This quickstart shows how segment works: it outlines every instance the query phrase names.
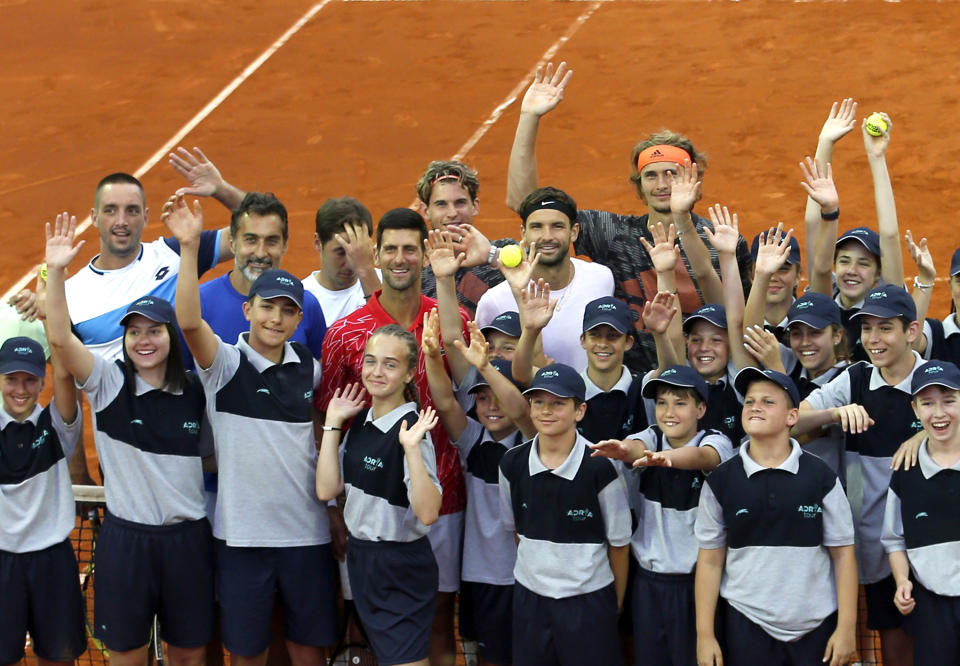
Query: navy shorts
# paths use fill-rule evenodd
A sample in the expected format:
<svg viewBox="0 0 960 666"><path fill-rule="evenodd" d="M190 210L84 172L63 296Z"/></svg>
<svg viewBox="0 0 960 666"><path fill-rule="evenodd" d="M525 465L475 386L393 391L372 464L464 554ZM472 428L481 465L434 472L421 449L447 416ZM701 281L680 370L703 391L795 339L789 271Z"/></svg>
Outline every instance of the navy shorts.
<svg viewBox="0 0 960 666"><path fill-rule="evenodd" d="M84 618L84 605L79 583L77 563L70 540L40 550L24 553L0 552L0 664L18 663L24 655L25 637L29 630L36 656L52 661L73 661L83 653L87 645Z"/></svg>
<svg viewBox="0 0 960 666"><path fill-rule="evenodd" d="M224 646L232 653L242 656L256 656L268 648L272 641L271 619L276 595L282 605L285 638L295 644L318 647L332 645L337 642L336 573L330 544L290 547L232 547L216 539L217 588L221 611L221 623Z"/></svg>
<svg viewBox="0 0 960 666"><path fill-rule="evenodd" d="M694 574L662 574L648 571L637 565L632 587L632 611L634 643L636 647L635 662L637 666L648 664L687 665L696 663L696 625L694 599Z"/></svg>
<svg viewBox="0 0 960 666"><path fill-rule="evenodd" d="M130 651L148 644L154 615L158 616L163 640L179 648L194 648L204 646L213 636L214 612L213 566L211 529L207 518L164 526L143 525L119 518L107 512L99 534L95 551L96 565L94 583L94 635L113 651Z"/></svg>
<svg viewBox="0 0 960 666"><path fill-rule="evenodd" d="M913 596L916 602L915 610L907 617L906 627L914 640L914 664L921 666L925 664L960 664L960 597L943 596L929 591L914 580L913 585Z"/></svg>
<svg viewBox="0 0 960 666"><path fill-rule="evenodd" d="M820 625L798 639L788 642L778 640L768 634L763 628L735 609L728 603L718 604L718 613L723 612L724 635L722 640L724 663L733 666L760 664L780 664L792 666L803 666L821 664L828 640L836 628L837 620L836 612L827 617Z"/></svg>
<svg viewBox="0 0 960 666"><path fill-rule="evenodd" d="M480 658L494 664L510 664L512 660L512 619L513 585L496 585L474 582L462 581L460 588L460 606L461 628L465 614L471 620L472 638L477 641Z"/></svg>
<svg viewBox="0 0 960 666"><path fill-rule="evenodd" d="M351 536L348 542L347 554L348 574L357 612L379 664L386 665L414 662L428 657L430 633L433 622L439 583L438 567L428 539L424 537L412 542L372 541L357 539Z"/></svg>
<svg viewBox="0 0 960 666"><path fill-rule="evenodd" d="M617 622L617 601L614 583L596 591L567 598L555 599L536 594L519 583L515 583L513 602L513 664L525 666L580 666L584 664L621 664L622 660Z"/></svg>
<svg viewBox="0 0 960 666"><path fill-rule="evenodd" d="M904 617L897 609L893 601L897 586L892 574L877 582L864 585L865 598L867 610L867 627L872 630L881 631L901 628L905 622Z"/></svg>

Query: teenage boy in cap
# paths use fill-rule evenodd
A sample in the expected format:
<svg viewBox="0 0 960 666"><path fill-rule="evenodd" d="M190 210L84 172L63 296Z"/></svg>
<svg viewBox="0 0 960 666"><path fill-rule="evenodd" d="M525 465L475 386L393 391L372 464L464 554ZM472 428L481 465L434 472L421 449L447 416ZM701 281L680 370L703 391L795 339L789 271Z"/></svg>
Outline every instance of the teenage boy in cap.
<svg viewBox="0 0 960 666"><path fill-rule="evenodd" d="M577 665L588 663L615 664L622 661L617 630L617 614L626 591L631 523L625 484L616 466L609 460L590 456L589 442L577 433L576 427L586 411L584 381L574 368L561 364L552 364L538 370L529 389L523 393L530 401L530 415L537 433L533 440L508 450L501 459L499 481L502 518L507 530L515 530L518 539L513 608L513 662L526 665L548 664Z"/></svg>
<svg viewBox="0 0 960 666"><path fill-rule="evenodd" d="M86 650L83 599L77 576L77 564L70 538L75 514L68 461L83 431L74 379L53 360L53 402L43 408L36 404L45 382L46 362L41 344L27 337L12 337L0 345L0 391L3 397L0 412L0 600L0 664L18 663L24 656L25 636L29 632L39 664L72 663Z"/></svg>
<svg viewBox="0 0 960 666"><path fill-rule="evenodd" d="M718 432L698 429L698 421L705 413L708 388L704 379L689 366L675 364L644 385L644 397L655 400L657 424L622 440L604 440L592 446L596 454L623 461L627 469L627 483L638 523L631 540L631 550L638 565L631 590L634 644L641 647L636 664L693 664L696 660L696 645L694 599L694 570L697 554L697 545L693 529L701 487L706 475L734 453L730 440Z"/></svg>
<svg viewBox="0 0 960 666"><path fill-rule="evenodd" d="M960 526L956 518L956 499L960 491L960 370L951 362L931 361L918 367L912 379L913 410L925 429L925 436L919 451L919 464L908 471L894 471L887 495L882 539L897 584L894 602L903 615L913 614L914 664L960 664Z"/></svg>
<svg viewBox="0 0 960 666"><path fill-rule="evenodd" d="M735 456L712 471L701 492L695 530L700 545L695 584L698 664L816 664L845 665L854 652L857 596L854 532L850 508L836 474L819 458L802 450L789 434L798 417L799 392L790 378L776 371L745 368L736 376L735 387L745 396L742 421L749 438ZM723 619L724 634L718 637L715 630L718 611ZM718 607L719 596L727 602Z"/></svg>
<svg viewBox="0 0 960 666"><path fill-rule="evenodd" d="M859 459L863 477L863 500L857 524L857 553L861 582L865 587L869 628L880 632L884 664L910 664L912 641L902 627L903 619L892 602L896 586L880 542L884 502L890 481L892 456L900 445L922 429L910 405L912 377L923 359L910 347L920 331L914 302L904 289L885 284L867 293L863 306L854 316L861 326L863 345L871 361L855 363L830 382L814 391L801 403L796 432L802 433L815 428L838 422L846 432L846 452L850 459Z"/></svg>
<svg viewBox="0 0 960 666"><path fill-rule="evenodd" d="M326 507L316 497L314 481L317 455L313 433L312 396L320 377L320 367L307 347L288 341L302 318L303 288L299 279L277 268L263 272L252 284L243 309L251 328L232 345L220 340L201 317L195 265L203 217L198 201L191 210L180 196L164 208L163 219L182 246L182 267L177 286L177 319L199 369L214 433L220 479L214 522L215 549L223 639L235 664L264 664L271 640L270 619L277 591L284 613L287 644L294 665L324 664L324 646L333 644L337 638L335 575Z"/></svg>

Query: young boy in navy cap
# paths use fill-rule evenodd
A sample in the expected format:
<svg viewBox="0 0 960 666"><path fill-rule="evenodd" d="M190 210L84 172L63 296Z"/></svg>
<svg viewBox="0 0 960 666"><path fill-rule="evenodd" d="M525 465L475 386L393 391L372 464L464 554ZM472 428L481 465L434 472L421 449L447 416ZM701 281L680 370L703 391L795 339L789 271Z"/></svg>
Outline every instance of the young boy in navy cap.
<svg viewBox="0 0 960 666"><path fill-rule="evenodd" d="M196 263L202 217L198 202L191 211L182 198L164 207L163 220L181 244L182 270L178 278L176 304L178 322L197 364L213 427L219 474L219 487L213 529L223 638L234 664L261 663L271 640L270 619L276 593L283 606L287 644L294 664L322 664L325 658L323 646L334 644L337 637L335 574L327 512L315 491L317 449L314 443L312 397L320 378L320 367L306 346L288 341L302 318L303 288L301 281L283 269L266 270L253 282L243 309L251 328L233 345L220 340L201 317Z"/></svg>
<svg viewBox="0 0 960 666"><path fill-rule="evenodd" d="M43 349L37 341L26 337L12 337L0 345L0 390L3 399L0 414L0 600L0 664L18 663L24 656L25 636L29 632L39 663L72 662L86 650L83 599L79 586L75 554L69 538L74 525L75 512L68 463L83 429L73 378L54 361L54 400L44 409L36 403L45 383L46 365Z"/></svg>
<svg viewBox="0 0 960 666"><path fill-rule="evenodd" d="M913 408L926 433L918 454L918 464L910 469L894 471L887 496L882 539L897 586L893 602L903 615L913 614L915 620L910 625L914 640L914 664L960 664L960 525L956 518L956 503L960 490L960 370L952 362L932 361L917 367L912 380Z"/></svg>
<svg viewBox="0 0 960 666"><path fill-rule="evenodd" d="M902 629L903 619L892 603L896 586L880 541L885 498L890 481L892 456L900 445L923 428L910 406L912 377L923 359L910 347L920 331L914 302L904 289L890 285L883 285L868 292L862 307L853 317L861 326L861 340L871 362L857 362L825 385L815 390L801 403L796 432L800 433L837 422L846 432L846 453L848 461L859 459L863 480L863 498L857 524L857 555L861 582L865 587L868 628L879 631L885 662L908 663L912 649L910 636Z"/></svg>
<svg viewBox="0 0 960 666"><path fill-rule="evenodd" d="M739 454L715 469L702 489L694 533L701 544L696 569L697 658L699 664L782 664L797 666L823 662L835 666L846 664L854 652L857 595L853 524L850 508L836 474L818 457L804 452L788 433L798 417L799 392L791 379L780 372L747 367L736 376L735 387L745 396L742 421L749 440L740 447ZM715 632L718 615L724 628L721 637Z"/></svg>
<svg viewBox="0 0 960 666"><path fill-rule="evenodd" d="M576 666L587 663L614 664L622 662L617 629L617 614L625 592L631 524L625 484L612 461L590 456L589 442L577 433L576 426L586 410L584 381L572 367L553 363L539 370L525 394L530 402L530 416L538 433L533 440L508 450L500 462L500 494L502 518L507 529L515 529L518 539L513 608L513 662L526 665L553 664Z"/></svg>
<svg viewBox="0 0 960 666"><path fill-rule="evenodd" d="M634 644L641 647L636 664L693 664L696 660L696 645L694 599L694 569L698 550L693 528L704 476L734 454L730 440L716 431L699 429L698 421L704 414L709 390L705 380L689 366L675 364L644 385L643 396L655 400L657 424L622 441L606 440L593 445L596 454L620 460L628 467L627 481L631 503L640 521L631 538L631 549L639 565L631 589Z"/></svg>

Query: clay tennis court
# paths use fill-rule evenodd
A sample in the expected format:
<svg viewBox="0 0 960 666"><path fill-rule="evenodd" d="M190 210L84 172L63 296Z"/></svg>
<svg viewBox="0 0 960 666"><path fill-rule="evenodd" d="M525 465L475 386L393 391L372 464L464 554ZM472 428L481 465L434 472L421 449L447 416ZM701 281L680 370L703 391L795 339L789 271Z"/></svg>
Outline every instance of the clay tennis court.
<svg viewBox="0 0 960 666"><path fill-rule="evenodd" d="M516 234L519 220L504 205L507 160L522 93L539 61L566 59L576 72L563 102L542 124L539 156L541 182L567 189L582 206L633 212L642 209L627 179L630 148L637 139L664 126L688 134L710 160L699 208L718 200L740 213L742 233L747 237L779 219L801 231L804 201L797 162L812 151L831 102L849 96L860 101L860 116L882 109L895 124L888 156L901 227L931 239L939 276L945 276L960 234L953 218L960 206L955 180L960 147L956 124L960 43L956 38L960 8L950 3L847 2L371 2L284 0L184 1L0 0L3 30L0 167L0 222L5 232L0 281L4 292L18 285L42 259L42 225L64 209L85 218L99 177L119 169L142 176L152 214L145 239L163 233L158 214L163 202L184 181L166 164L165 153L175 145L200 146L230 181L243 188L275 191L291 212L292 236L284 267L300 275L316 268L312 240L314 211L327 196L351 195L365 202L376 218L389 208L411 204L414 184L428 161L456 155L480 170L481 228L492 238ZM858 131L839 142L833 165L842 205L841 229L875 222L871 181ZM225 225L228 213L214 201L203 201L209 227ZM943 317L949 306L949 291L939 282L930 316ZM97 236L89 229L81 261L95 254ZM916 274L907 255L906 274Z"/></svg>

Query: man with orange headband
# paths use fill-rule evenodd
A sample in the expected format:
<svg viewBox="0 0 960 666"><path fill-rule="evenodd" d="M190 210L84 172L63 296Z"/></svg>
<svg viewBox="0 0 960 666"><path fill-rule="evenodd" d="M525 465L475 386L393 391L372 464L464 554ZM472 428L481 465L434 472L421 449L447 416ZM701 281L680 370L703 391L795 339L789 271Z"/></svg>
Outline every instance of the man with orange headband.
<svg viewBox="0 0 960 666"><path fill-rule="evenodd" d="M655 346L652 336L643 331L639 315L645 302L656 294L656 270L640 239L653 240L648 227L657 223L675 224L683 261L677 263L677 294L683 314L692 312L705 303L721 299L713 291L719 284L717 255L706 239L703 228L712 228L710 222L691 212L700 195L700 182L707 162L686 136L665 130L652 135L634 147L631 158L631 179L648 210L646 215L624 215L598 210L578 210L577 221L581 233L574 243L575 251L611 268L616 282L614 295L627 302L634 311L639 341L625 357L625 362L632 370L645 371L657 366ZM559 105L573 72L563 62L555 69L551 63L539 71L524 97L509 163L506 204L515 211L526 195L538 186L536 143L540 118ZM745 290L749 290L749 277L745 269L750 263L749 248L742 237L737 245L737 257Z"/></svg>

